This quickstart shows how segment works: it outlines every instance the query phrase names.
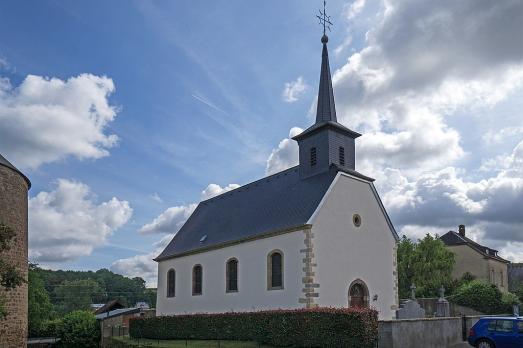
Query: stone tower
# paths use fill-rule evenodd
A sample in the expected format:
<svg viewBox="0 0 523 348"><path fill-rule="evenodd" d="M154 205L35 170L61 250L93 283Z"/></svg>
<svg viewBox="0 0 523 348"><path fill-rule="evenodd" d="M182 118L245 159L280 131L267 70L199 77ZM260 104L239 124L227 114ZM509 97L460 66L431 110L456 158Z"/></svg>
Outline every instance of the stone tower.
<svg viewBox="0 0 523 348"><path fill-rule="evenodd" d="M0 154L0 222L7 225L15 231L15 237L11 240L10 249L0 254L1 258L9 262L21 271L25 279L27 279L28 267L28 191L31 185L27 177L17 169ZM28 319L28 288L26 283L16 288L6 292L6 308L9 314L0 323L0 348L26 347Z"/></svg>

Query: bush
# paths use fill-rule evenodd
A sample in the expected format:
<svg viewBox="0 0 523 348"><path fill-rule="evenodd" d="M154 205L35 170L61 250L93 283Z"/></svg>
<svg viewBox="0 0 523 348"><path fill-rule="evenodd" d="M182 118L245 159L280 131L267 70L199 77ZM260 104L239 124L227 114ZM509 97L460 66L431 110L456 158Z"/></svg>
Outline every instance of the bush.
<svg viewBox="0 0 523 348"><path fill-rule="evenodd" d="M374 347L378 333L378 326L377 311L370 309L345 309L319 308L315 309L283 310L235 313L180 315L151 318L137 318L130 321L130 336L134 338L167 339L232 340L249 341L256 341L260 343L278 347L290 346L309 347Z"/></svg>
<svg viewBox="0 0 523 348"><path fill-rule="evenodd" d="M513 306L516 305L521 305L521 303L517 295L510 292L506 293L502 293L502 298L501 300L504 311L504 313L513 313Z"/></svg>
<svg viewBox="0 0 523 348"><path fill-rule="evenodd" d="M94 348L99 346L100 337L99 326L93 314L87 311L74 311L64 316L61 324L58 330L61 343L64 347L85 348Z"/></svg>
<svg viewBox="0 0 523 348"><path fill-rule="evenodd" d="M506 307L502 301L502 293L495 285L486 283L478 280L474 280L460 286L455 293L452 300L460 305L468 307L487 314L498 314L506 312Z"/></svg>
<svg viewBox="0 0 523 348"><path fill-rule="evenodd" d="M60 319L55 319L53 320L47 320L42 323L40 330L35 336L36 337L59 337L61 328L62 326L62 320Z"/></svg>

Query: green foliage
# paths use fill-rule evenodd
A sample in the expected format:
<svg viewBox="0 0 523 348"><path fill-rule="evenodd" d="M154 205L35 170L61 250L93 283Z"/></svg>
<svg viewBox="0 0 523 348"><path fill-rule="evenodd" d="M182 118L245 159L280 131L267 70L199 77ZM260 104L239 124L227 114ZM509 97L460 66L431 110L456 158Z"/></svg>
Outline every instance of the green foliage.
<svg viewBox="0 0 523 348"><path fill-rule="evenodd" d="M50 301L49 295L45 289L43 281L35 270L36 265L30 263L29 267L28 282L28 319L29 327L28 329L29 337L33 337L44 336L40 333L43 329L44 321L51 319L53 310L53 307Z"/></svg>
<svg viewBox="0 0 523 348"><path fill-rule="evenodd" d="M83 280L64 281L60 286L55 289L55 293L59 304L57 308L60 313L68 313L77 310L87 310L90 308L90 304L94 302L99 302L99 299L104 297L103 291L98 282L91 279L81 279Z"/></svg>
<svg viewBox="0 0 523 348"><path fill-rule="evenodd" d="M424 297L438 296L438 289L443 285L446 289L451 288L453 283L451 275L453 267L455 262L453 253L444 247L443 242L436 237L427 234L423 239L415 243L405 236L403 236L398 246L398 270L399 292L400 298L406 298L410 297L410 285L415 283L417 296Z"/></svg>
<svg viewBox="0 0 523 348"><path fill-rule="evenodd" d="M69 290L76 283L71 284L71 282L83 280L90 280L98 283L99 289L93 292L88 286L87 292L91 292L91 295L90 303L106 303L111 300L118 299L126 306L134 306L135 302L142 301L148 302L154 307L150 302L151 298L150 294L146 294L145 281L141 278L137 277L132 279L112 272L106 269L101 269L95 272L91 271L80 271L46 270L38 268L37 271L44 282L45 287L50 296L51 302L60 312L68 308L74 310L84 308L85 299L79 300L81 306L71 306L64 302L64 297L70 299L73 297ZM67 289L65 292L61 289L65 284Z"/></svg>
<svg viewBox="0 0 523 348"><path fill-rule="evenodd" d="M38 334L39 337L59 337L60 335L60 331L62 327L62 319L56 318L58 319L47 320L43 321L41 325L40 330Z"/></svg>
<svg viewBox="0 0 523 348"><path fill-rule="evenodd" d="M501 314L506 313L506 304L504 305L502 301L502 292L493 284L489 284L478 280L474 280L464 284L457 289L452 299L452 301L460 305L472 308L486 314Z"/></svg>
<svg viewBox="0 0 523 348"><path fill-rule="evenodd" d="M523 283L521 283L516 289L514 293L515 293L515 295L519 298L520 302L522 302L523 304Z"/></svg>
<svg viewBox="0 0 523 348"><path fill-rule="evenodd" d="M86 311L74 311L64 316L59 329L58 330L61 341L61 345L64 347L85 348L93 348L98 347L100 336L99 326L93 313Z"/></svg>
<svg viewBox="0 0 523 348"><path fill-rule="evenodd" d="M25 280L22 275L20 271L15 267L2 258L0 261L0 287L8 291L13 289L19 286L25 282ZM6 251L10 249L10 241L14 238L15 234L14 230L8 226L0 222L0 253ZM0 319L4 318L8 314L5 308L6 299L0 294Z"/></svg>
<svg viewBox="0 0 523 348"><path fill-rule="evenodd" d="M317 308L319 309L282 310L253 312L167 316L151 318L140 318L132 319L130 323L130 336L134 338L167 339L233 340L248 341L255 341L277 347L293 346L298 347L357 347L361 348L374 347L378 333L378 324L377 311L370 309L347 309Z"/></svg>
<svg viewBox="0 0 523 348"><path fill-rule="evenodd" d="M521 305L521 302L516 294L509 292L507 292L502 294L501 302L502 302L503 313L507 313L509 314L513 313L513 306L516 305Z"/></svg>

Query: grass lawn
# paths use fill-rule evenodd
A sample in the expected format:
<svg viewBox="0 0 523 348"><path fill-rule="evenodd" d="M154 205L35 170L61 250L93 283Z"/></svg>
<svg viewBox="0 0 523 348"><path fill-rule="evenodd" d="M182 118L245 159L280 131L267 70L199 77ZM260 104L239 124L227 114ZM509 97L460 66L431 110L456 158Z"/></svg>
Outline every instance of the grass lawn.
<svg viewBox="0 0 523 348"><path fill-rule="evenodd" d="M256 342L234 341L195 340L160 340L140 339L140 347L150 347L173 348L182 348L186 347L193 348L218 348L216 347L225 348L271 348L270 346L260 345ZM138 340L132 340L128 337L113 337L114 340L129 343L134 343L138 347Z"/></svg>

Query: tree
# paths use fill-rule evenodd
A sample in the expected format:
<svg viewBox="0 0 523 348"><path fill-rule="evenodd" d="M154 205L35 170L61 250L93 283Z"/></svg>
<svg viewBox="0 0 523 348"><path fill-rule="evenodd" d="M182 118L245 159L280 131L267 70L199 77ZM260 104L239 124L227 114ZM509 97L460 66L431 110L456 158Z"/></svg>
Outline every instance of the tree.
<svg viewBox="0 0 523 348"><path fill-rule="evenodd" d="M100 336L99 326L95 318L94 314L88 311L74 311L66 315L65 315L58 330L61 341L61 345L65 347L86 348L94 348L98 347Z"/></svg>
<svg viewBox="0 0 523 348"><path fill-rule="evenodd" d="M58 310L63 314L78 310L87 310L90 308L90 304L99 302L100 298L106 297L103 290L100 286L99 283L91 279L80 279L82 280L65 281L55 289L55 294L58 301Z"/></svg>
<svg viewBox="0 0 523 348"><path fill-rule="evenodd" d="M19 270L18 270L6 260L4 258L0 258L0 287L8 291L20 286L25 280ZM16 233L8 226L0 222L0 253L10 250L10 243ZM5 298L0 294L0 319L4 318L8 314L5 305Z"/></svg>
<svg viewBox="0 0 523 348"><path fill-rule="evenodd" d="M29 336L32 337L40 336L44 325L45 321L52 318L53 307L50 301L49 295L45 289L43 281L36 270L37 266L36 264L29 264L28 285L28 316Z"/></svg>
<svg viewBox="0 0 523 348"><path fill-rule="evenodd" d="M413 242L405 236L403 236L398 246L398 272L399 292L400 298L408 298L410 295L410 285L415 283L417 296L438 296L438 290L442 285L447 288L451 288L453 283L451 275L453 267L455 262L453 253L446 249L442 241L427 234L424 238L416 243Z"/></svg>

